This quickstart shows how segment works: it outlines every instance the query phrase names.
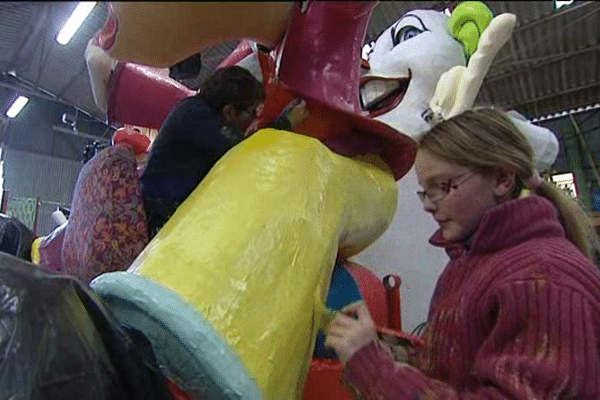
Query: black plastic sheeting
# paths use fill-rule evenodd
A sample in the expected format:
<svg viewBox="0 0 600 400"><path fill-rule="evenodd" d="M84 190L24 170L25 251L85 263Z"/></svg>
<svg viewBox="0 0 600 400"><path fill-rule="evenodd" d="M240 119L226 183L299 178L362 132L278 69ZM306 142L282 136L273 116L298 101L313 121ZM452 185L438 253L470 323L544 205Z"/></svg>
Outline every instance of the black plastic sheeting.
<svg viewBox="0 0 600 400"><path fill-rule="evenodd" d="M33 232L17 219L4 214L0 214L0 251L7 253L31 262L31 249L35 236Z"/></svg>
<svg viewBox="0 0 600 400"><path fill-rule="evenodd" d="M135 399L153 400L172 399L164 377L157 366L150 344L139 331L120 327L94 294L74 278L47 272L30 263L7 254L0 253L0 399L20 400L25 399L95 399Z"/></svg>

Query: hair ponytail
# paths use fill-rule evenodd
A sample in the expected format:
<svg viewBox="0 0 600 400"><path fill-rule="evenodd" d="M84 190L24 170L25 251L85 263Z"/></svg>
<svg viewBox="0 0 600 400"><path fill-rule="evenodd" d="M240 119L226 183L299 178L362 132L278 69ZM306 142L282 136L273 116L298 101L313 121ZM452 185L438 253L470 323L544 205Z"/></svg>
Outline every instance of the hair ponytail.
<svg viewBox="0 0 600 400"><path fill-rule="evenodd" d="M551 182L542 181L541 185L534 191L536 194L546 198L553 203L560 215L562 224L565 230L566 236L569 240L581 250L590 260L595 261L595 257L600 256L600 244L594 227L590 219L580 204L561 189Z"/></svg>

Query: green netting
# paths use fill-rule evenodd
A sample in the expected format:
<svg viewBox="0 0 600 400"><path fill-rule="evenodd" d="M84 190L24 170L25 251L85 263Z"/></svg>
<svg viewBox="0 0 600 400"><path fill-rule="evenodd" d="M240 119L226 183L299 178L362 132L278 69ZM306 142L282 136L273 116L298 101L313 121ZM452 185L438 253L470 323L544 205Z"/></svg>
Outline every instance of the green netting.
<svg viewBox="0 0 600 400"><path fill-rule="evenodd" d="M35 232L35 221L38 208L37 205L37 198L24 198L10 197L8 202L6 214L9 216L17 219L30 229Z"/></svg>

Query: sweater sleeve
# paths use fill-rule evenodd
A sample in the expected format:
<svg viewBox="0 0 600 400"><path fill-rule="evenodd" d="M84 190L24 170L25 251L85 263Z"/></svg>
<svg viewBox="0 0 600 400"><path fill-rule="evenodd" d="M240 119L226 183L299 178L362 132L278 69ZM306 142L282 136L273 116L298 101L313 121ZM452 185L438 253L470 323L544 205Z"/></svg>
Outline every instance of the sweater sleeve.
<svg viewBox="0 0 600 400"><path fill-rule="evenodd" d="M366 400L393 400L425 398L430 399L453 399L458 397L451 387L439 381L428 378L416 368L406 363L395 362L390 354L377 342L372 342L355 353L345 366L342 379L345 384L353 391L357 399Z"/></svg>
<svg viewBox="0 0 600 400"><path fill-rule="evenodd" d="M359 350L348 362L344 371L344 380L363 399L470 399L538 399L561 398L598 399L600 374L596 326L597 316L589 297L576 290L544 280L531 279L513 283L499 289L495 294L498 315L495 323L476 354L471 375L465 388L457 388L428 377L421 371L406 364L395 362L377 343L372 343Z"/></svg>

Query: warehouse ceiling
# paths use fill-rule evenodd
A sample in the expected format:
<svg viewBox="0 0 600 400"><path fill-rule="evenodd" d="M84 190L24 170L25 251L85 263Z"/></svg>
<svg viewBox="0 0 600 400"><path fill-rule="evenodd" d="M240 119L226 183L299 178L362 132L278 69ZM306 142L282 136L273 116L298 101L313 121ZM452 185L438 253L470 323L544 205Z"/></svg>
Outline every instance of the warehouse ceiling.
<svg viewBox="0 0 600 400"><path fill-rule="evenodd" d="M600 102L600 2L588 1L576 1L556 11L553 1L515 2L486 1L495 14L510 12L517 15L517 24L512 38L497 55L480 92L479 101L518 110L529 118L539 117L569 109L593 105ZM76 6L77 2L1 2L0 7L0 86L70 105L102 121L106 118L94 104L83 54L88 40L103 26L107 13L107 3L98 3L86 21L68 44L63 46L56 42L55 38L62 25ZM367 40L374 39L406 11L421 6L452 6L457 2L439 2L380 1L374 9L367 34ZM185 83L195 87L237 46L237 40L216 45L202 52L202 69L197 77Z"/></svg>

